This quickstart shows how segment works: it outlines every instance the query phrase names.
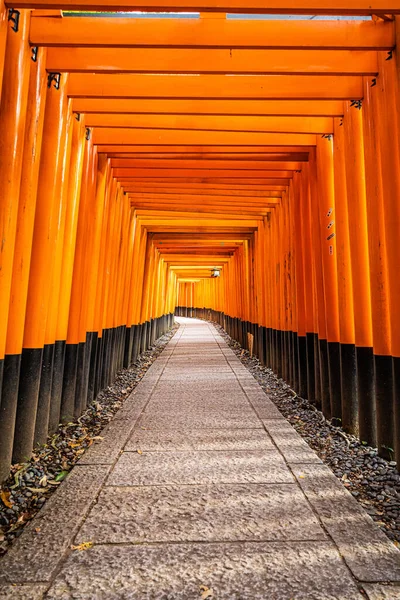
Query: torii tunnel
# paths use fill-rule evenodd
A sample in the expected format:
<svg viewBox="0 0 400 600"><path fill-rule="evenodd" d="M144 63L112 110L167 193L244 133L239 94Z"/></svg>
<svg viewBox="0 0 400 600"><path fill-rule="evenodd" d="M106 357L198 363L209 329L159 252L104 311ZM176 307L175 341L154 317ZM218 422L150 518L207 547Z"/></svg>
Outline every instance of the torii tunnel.
<svg viewBox="0 0 400 600"><path fill-rule="evenodd" d="M0 5L0 477L7 477L11 462L22 462L62 423L78 417L98 393L172 325L174 313L217 321L245 347L250 342L260 361L347 431L400 461L400 60L395 49L400 30L400 0L141 0L1 0Z"/></svg>

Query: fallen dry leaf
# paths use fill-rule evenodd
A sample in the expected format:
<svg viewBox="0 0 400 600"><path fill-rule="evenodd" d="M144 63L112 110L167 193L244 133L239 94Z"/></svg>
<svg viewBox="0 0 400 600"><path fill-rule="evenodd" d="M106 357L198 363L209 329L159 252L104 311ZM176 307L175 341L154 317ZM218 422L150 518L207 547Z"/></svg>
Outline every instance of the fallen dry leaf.
<svg viewBox="0 0 400 600"><path fill-rule="evenodd" d="M142 454L143 454L142 450L138 449L137 452L137 453L141 455Z"/></svg>
<svg viewBox="0 0 400 600"><path fill-rule="evenodd" d="M12 508L12 504L10 501L10 492L2 490L0 492L0 497L4 505L8 508Z"/></svg>
<svg viewBox="0 0 400 600"><path fill-rule="evenodd" d="M89 541L88 542L84 542L76 546L72 545L71 548L73 550L84 551L89 549L93 547L93 542Z"/></svg>
<svg viewBox="0 0 400 600"><path fill-rule="evenodd" d="M200 588L201 596L201 600L205 600L209 598L213 598L213 590L204 585L201 585Z"/></svg>

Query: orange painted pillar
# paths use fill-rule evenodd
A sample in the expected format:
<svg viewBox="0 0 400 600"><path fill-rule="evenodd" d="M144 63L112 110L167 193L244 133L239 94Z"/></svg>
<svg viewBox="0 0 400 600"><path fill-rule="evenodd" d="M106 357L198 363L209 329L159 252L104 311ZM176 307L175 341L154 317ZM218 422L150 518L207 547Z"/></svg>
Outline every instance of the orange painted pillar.
<svg viewBox="0 0 400 600"><path fill-rule="evenodd" d="M13 457L16 462L23 462L30 454L32 449L39 390L43 353L51 287L51 280L54 261L54 246L57 234L62 170L62 163L66 133L67 111L67 86L68 76L63 74L58 84L53 81L47 91L46 105L43 130L43 137L38 186L29 280L21 368Z"/></svg>
<svg viewBox="0 0 400 600"><path fill-rule="evenodd" d="M8 11L5 5L4 0L0 0L0 100L1 98L1 93L3 76L5 57L6 47L7 29Z"/></svg>
<svg viewBox="0 0 400 600"><path fill-rule="evenodd" d="M292 201L293 235L293 239L295 251L295 263L296 279L295 279L297 303L297 309L295 349L295 354L298 366L297 391L300 397L307 398L307 340L306 315L304 257L303 250L304 245L303 234L303 226L304 215L303 211L302 184L303 175L300 173L295 173L293 178Z"/></svg>
<svg viewBox="0 0 400 600"><path fill-rule="evenodd" d="M333 142L332 138L317 138L317 179L320 233L324 296L325 300L327 344L327 354L329 381L330 415L340 424L342 419L341 396L340 347L338 289L336 254L336 223L334 177Z"/></svg>
<svg viewBox="0 0 400 600"><path fill-rule="evenodd" d="M393 450L387 450L394 447L393 376L391 350L390 317L390 287L387 256L388 251L386 243L384 206L383 201L382 159L380 138L381 132L381 112L379 104L379 85L372 88L370 78L365 78L364 84L363 121L367 213L368 227L368 239L370 272L373 343L374 359L377 441L379 452L390 460L393 456Z"/></svg>
<svg viewBox="0 0 400 600"><path fill-rule="evenodd" d="M353 294L351 263L350 257L351 253L350 246L346 176L345 147L343 119L339 117L334 119L334 163L335 197L336 249L336 256L338 279L338 288L340 344L341 380L342 412L342 426L345 430L355 434L358 434L358 413L356 375L356 361Z"/></svg>
<svg viewBox="0 0 400 600"><path fill-rule="evenodd" d="M315 348L317 343L317 338L315 326L315 307L316 299L313 292L313 266L312 245L311 222L310 190L309 181L309 167L306 163L302 168L301 179L300 196L301 218L299 224L301 231L303 272L304 278L305 325L307 372L307 393L306 397L313 402L316 398Z"/></svg>
<svg viewBox="0 0 400 600"><path fill-rule="evenodd" d="M317 324L317 329L318 337L315 352L316 392L316 400L321 403L322 410L325 416L330 416L331 410L329 379L329 365L328 360L327 337L326 303L324 285L322 230L319 200L319 180L316 161L316 152L313 150L310 154L310 188L311 210L312 253L314 284L314 290L317 304L315 313Z"/></svg>
<svg viewBox="0 0 400 600"><path fill-rule="evenodd" d="M385 235L388 281L388 292L390 316L390 340L393 370L394 404L394 446L396 461L400 461L400 318L398 309L400 300L399 263L400 258L399 243L400 219L400 143L399 139L400 131L400 58L397 51L392 53L391 58L385 53L379 53L378 63L380 75L377 79L377 85L372 91L376 94L378 101L378 112L380 120L379 136L381 152L381 167L383 192L384 228ZM399 23L397 18L396 23L398 41L400 40ZM386 406L386 412L390 413L388 402ZM391 446L388 440L384 446ZM390 414L385 417L390 420Z"/></svg>
<svg viewBox="0 0 400 600"><path fill-rule="evenodd" d="M372 445L376 445L376 415L374 389L374 362L373 358L372 321L370 286L370 272L368 239L364 152L362 113L357 107L352 106L347 102L345 106L344 123L346 178L348 205L348 216L350 239L350 253L354 299L354 313L357 375L357 390L360 439Z"/></svg>
<svg viewBox="0 0 400 600"><path fill-rule="evenodd" d="M36 62L31 61L28 100L26 111L26 122L22 164L22 169L16 231L8 321L5 355L5 368L2 392L1 391L0 426L0 481L7 475L11 461L17 400L26 306L36 201L46 94L45 50L39 49Z"/></svg>
<svg viewBox="0 0 400 600"><path fill-rule="evenodd" d="M8 22L6 47L4 56L4 39L5 31L3 6L0 15L0 51L4 61L3 81L0 108L0 235L1 242L0 257L0 419L2 423L2 436L0 442L0 458L4 458L1 462L0 473L1 479L8 475L10 450L13 432L15 409L15 385L20 363L20 350L14 354L18 340L12 338L9 344L12 354L6 353L6 344L9 319L9 307L13 274L13 265L18 218L18 213L22 171L30 69L30 52L28 42L29 21L30 15L29 11L20 11L18 27L14 27L12 22ZM3 389L3 373L4 371L4 391Z"/></svg>
<svg viewBox="0 0 400 600"><path fill-rule="evenodd" d="M67 207L69 164L70 163L71 143L73 122L71 108L72 101L68 100L66 130L62 149L61 170L58 192L58 204L54 207L55 213L56 229L53 246L53 261L49 300L48 305L41 371L34 440L35 445L45 443L49 429L49 421L56 335L61 279L62 262L65 226Z"/></svg>
<svg viewBox="0 0 400 600"><path fill-rule="evenodd" d="M63 235L63 242L59 258L61 262L59 289L57 304L57 317L55 325L55 341L53 365L53 372L49 418L49 432L53 434L60 420L61 401L63 385L69 310L71 298L72 278L76 244L78 218L81 195L81 189L83 165L85 146L85 131L83 119L77 121L75 114L73 120L68 184L64 188L67 193L65 212L65 223Z"/></svg>

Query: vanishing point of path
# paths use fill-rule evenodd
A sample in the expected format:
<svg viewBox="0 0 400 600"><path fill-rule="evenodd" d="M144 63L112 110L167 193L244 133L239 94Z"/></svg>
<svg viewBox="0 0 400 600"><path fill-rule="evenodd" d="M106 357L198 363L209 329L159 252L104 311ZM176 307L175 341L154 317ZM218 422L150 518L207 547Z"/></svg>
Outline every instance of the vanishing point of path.
<svg viewBox="0 0 400 600"><path fill-rule="evenodd" d="M182 326L102 435L103 440L90 449L45 507L30 524L0 564L0 598L35 600L40 598L117 600L121 599L312 600L400 599L400 553L288 423L212 326L198 320L178 319Z"/></svg>

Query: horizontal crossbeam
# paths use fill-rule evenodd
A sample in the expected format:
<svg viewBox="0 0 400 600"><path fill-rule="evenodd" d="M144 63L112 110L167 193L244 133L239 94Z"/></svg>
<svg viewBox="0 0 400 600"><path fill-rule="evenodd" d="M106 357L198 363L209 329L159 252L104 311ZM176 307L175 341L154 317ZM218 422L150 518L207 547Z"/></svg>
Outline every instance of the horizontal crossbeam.
<svg viewBox="0 0 400 600"><path fill-rule="evenodd" d="M47 71L55 72L138 73L187 74L260 74L264 75L277 74L298 74L373 75L378 73L377 53L346 50L286 50L212 49L168 49L102 48L49 48L47 55Z"/></svg>
<svg viewBox="0 0 400 600"><path fill-rule="evenodd" d="M363 95L363 77L351 76L331 76L325 75L317 77L308 75L255 75L230 77L222 75L189 75L185 76L173 75L116 74L72 73L69 78L68 92L71 97L140 98L156 98L231 99L311 99L344 100L361 99Z"/></svg>
<svg viewBox="0 0 400 600"><path fill-rule="evenodd" d="M322 5L321 0L149 0L145 3L140 0L7 0L6 5L15 8L67 9L74 10L123 11L184 12L197 12L273 14L348 15L400 14L400 0L325 0Z"/></svg>
<svg viewBox="0 0 400 600"><path fill-rule="evenodd" d="M269 49L306 49L391 50L395 45L394 23L388 21L375 22L369 21L287 21L279 23L273 20L190 19L153 19L77 17L44 17L33 13L30 31L30 43L35 46L101 47L150 48L215 48L236 49L240 48Z"/></svg>

